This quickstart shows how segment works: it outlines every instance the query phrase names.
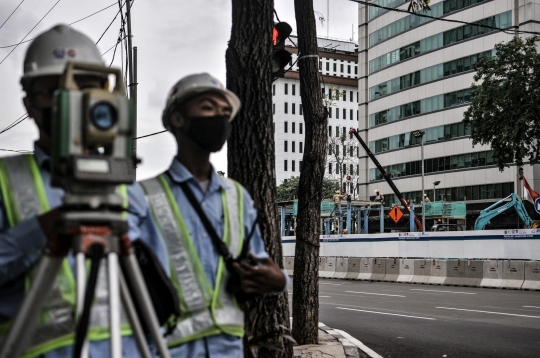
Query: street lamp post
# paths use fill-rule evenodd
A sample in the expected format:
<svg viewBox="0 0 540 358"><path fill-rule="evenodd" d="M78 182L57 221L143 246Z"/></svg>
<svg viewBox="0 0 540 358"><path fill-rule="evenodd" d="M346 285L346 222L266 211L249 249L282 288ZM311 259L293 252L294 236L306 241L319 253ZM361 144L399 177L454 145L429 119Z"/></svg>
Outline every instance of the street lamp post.
<svg viewBox="0 0 540 358"><path fill-rule="evenodd" d="M434 186L433 191L433 200L436 201L435 191L436 189L435 187L440 184L440 181L436 181L434 182L433 183Z"/></svg>
<svg viewBox="0 0 540 358"><path fill-rule="evenodd" d="M425 203L423 195L424 195L424 154L423 137L425 133L424 131L416 130L412 132L412 133L415 138L420 138L421 144L421 171L422 177L421 181L422 191L421 199L422 201L422 234L425 234Z"/></svg>

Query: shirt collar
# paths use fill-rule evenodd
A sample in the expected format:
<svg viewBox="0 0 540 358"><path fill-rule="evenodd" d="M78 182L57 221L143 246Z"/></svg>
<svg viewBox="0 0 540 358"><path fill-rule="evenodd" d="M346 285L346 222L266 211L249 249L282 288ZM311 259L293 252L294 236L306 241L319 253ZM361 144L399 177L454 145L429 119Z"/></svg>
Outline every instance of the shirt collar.
<svg viewBox="0 0 540 358"><path fill-rule="evenodd" d="M168 171L168 173L173 181L179 183L190 181L196 182L198 184L197 180L187 168L175 158L172 163ZM213 166L211 166L211 170L210 183L207 192L211 192L216 191L223 189L228 189L228 186L222 178L215 171Z"/></svg>
<svg viewBox="0 0 540 358"><path fill-rule="evenodd" d="M44 163L50 160L50 155L46 154L44 150L35 142L34 145L34 156L36 160L39 167L40 168L42 168Z"/></svg>

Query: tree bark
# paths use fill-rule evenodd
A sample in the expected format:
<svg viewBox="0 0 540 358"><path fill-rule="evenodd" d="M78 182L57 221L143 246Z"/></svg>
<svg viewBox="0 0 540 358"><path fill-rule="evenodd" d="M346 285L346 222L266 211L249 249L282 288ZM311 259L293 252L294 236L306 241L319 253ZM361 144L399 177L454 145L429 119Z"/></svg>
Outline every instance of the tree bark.
<svg viewBox="0 0 540 358"><path fill-rule="evenodd" d="M271 68L273 13L274 1L262 0L232 0L232 25L230 42L226 53L227 87L238 95L242 102L242 107L232 125L232 131L228 141L228 176L237 180L249 191L259 212L259 225L268 255L281 267L283 266L281 238L279 229L274 172L275 161L272 110L272 87ZM247 340L254 337L270 334L259 342L258 357L292 357L292 344L283 338L283 328L290 329L288 294L284 293L249 302L244 309L246 313L244 348L246 357L255 357L257 353L249 349Z"/></svg>
<svg viewBox="0 0 540 358"><path fill-rule="evenodd" d="M300 177L295 256L295 261L293 287L293 337L299 345L308 344L316 344L318 340L318 284L320 203L322 198L322 186L326 160L327 142L327 111L324 106L320 88L318 65L318 50L316 34L316 27L312 0L295 0L295 11L298 37L301 97L302 101L305 125L305 144L302 169Z"/></svg>

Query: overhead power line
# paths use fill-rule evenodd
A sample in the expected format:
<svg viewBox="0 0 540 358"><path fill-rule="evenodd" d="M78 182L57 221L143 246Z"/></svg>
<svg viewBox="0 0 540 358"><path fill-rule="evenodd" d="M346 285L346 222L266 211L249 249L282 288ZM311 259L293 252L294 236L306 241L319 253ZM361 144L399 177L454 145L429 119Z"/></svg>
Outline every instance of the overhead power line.
<svg viewBox="0 0 540 358"><path fill-rule="evenodd" d="M525 34L540 35L540 32L528 31L518 30L514 30L502 29L497 27L486 25L481 24L477 24L473 22L468 22L443 18L417 13L413 13L403 9L393 8L387 7L380 5L375 4L360 0L348 0L350 1L368 6L384 9L391 11L409 14L410 15L414 15L435 20L466 25L471 25L479 27L487 28L503 32L508 34L510 30L512 35L516 33Z"/></svg>
<svg viewBox="0 0 540 358"><path fill-rule="evenodd" d="M28 154L33 153L33 151L25 150L16 150L4 149L0 149L0 151L13 152L17 153Z"/></svg>
<svg viewBox="0 0 540 358"><path fill-rule="evenodd" d="M168 130L165 130L157 132L150 134L134 138L134 140L140 139L152 136L163 133L168 132Z"/></svg>
<svg viewBox="0 0 540 358"><path fill-rule="evenodd" d="M47 12L36 24L23 38L4 58L0 63L0 66L9 56L25 39L41 22L54 8L61 0L58 0Z"/></svg>
<svg viewBox="0 0 540 358"><path fill-rule="evenodd" d="M11 129L16 126L22 122L27 118L29 117L28 114L26 114L20 117L5 128L1 131L0 130L0 134L2 134L7 131Z"/></svg>
<svg viewBox="0 0 540 358"><path fill-rule="evenodd" d="M82 21L95 15L107 9L116 5L118 4L116 3L114 3L110 5L87 16L68 24L68 26L70 26L77 23ZM28 39L19 43L5 46L0 46L0 49L4 48L8 48L18 46L19 44L23 44L31 41L35 39L36 38L31 38L33 39Z"/></svg>
<svg viewBox="0 0 540 358"><path fill-rule="evenodd" d="M11 17L21 5L25 0L22 0L18 5L8 17L2 24L0 27L0 30L5 24Z"/></svg>

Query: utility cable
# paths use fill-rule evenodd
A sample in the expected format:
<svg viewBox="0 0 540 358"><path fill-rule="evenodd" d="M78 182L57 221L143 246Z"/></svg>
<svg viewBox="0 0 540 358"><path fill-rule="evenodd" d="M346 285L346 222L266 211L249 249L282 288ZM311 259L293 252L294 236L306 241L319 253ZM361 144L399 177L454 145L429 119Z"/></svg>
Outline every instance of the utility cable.
<svg viewBox="0 0 540 358"><path fill-rule="evenodd" d="M0 149L0 151L12 152L24 154L31 153L33 153L33 151L25 150L16 150L4 149Z"/></svg>
<svg viewBox="0 0 540 358"><path fill-rule="evenodd" d="M61 0L58 0L49 10L36 24L23 38L4 58L0 63L0 66L9 56L25 39L41 22L54 8Z"/></svg>
<svg viewBox="0 0 540 358"><path fill-rule="evenodd" d="M513 31L510 34L514 35L516 33L538 35L540 35L540 32L529 31L517 30L513 30L503 29L496 27L487 25L479 24L472 22L468 22L443 18L427 15L417 13L413 13L406 10L396 8L392 8L379 5L360 0L348 0L350 1L368 6L380 8L401 13L405 13L410 15L414 15L435 20L466 25L470 25L487 28L503 32L508 34L507 30L508 31Z"/></svg>
<svg viewBox="0 0 540 358"><path fill-rule="evenodd" d="M0 30L5 24L11 17L21 5L25 0L22 0L18 5L8 17L2 24L0 27Z"/></svg>
<svg viewBox="0 0 540 358"><path fill-rule="evenodd" d="M68 24L68 26L70 26L74 24L84 20L97 14L111 7L116 5L116 3L114 3L110 5L87 16L85 17ZM15 44L4 46L0 46L0 49L4 48L8 48L12 47L17 46L20 44L23 44L31 41L35 39L36 38L32 38L21 42L19 44Z"/></svg>
<svg viewBox="0 0 540 358"><path fill-rule="evenodd" d="M168 132L168 130L162 130L164 131L157 132L150 134L142 136L140 136L133 139L135 140L140 139L152 136L163 133Z"/></svg>
<svg viewBox="0 0 540 358"><path fill-rule="evenodd" d="M1 134L11 129L22 122L27 118L28 118L28 114L26 114L20 117L5 128L1 131L0 130L0 134Z"/></svg>
<svg viewBox="0 0 540 358"><path fill-rule="evenodd" d="M95 44L96 45L98 44L105 34L109 29L112 25L116 19L119 13L120 15L121 11L121 8L116 14L112 21L110 23L100 37ZM109 6L109 7L117 5L117 3L115 3ZM124 4L122 6L126 3L124 1Z"/></svg>

